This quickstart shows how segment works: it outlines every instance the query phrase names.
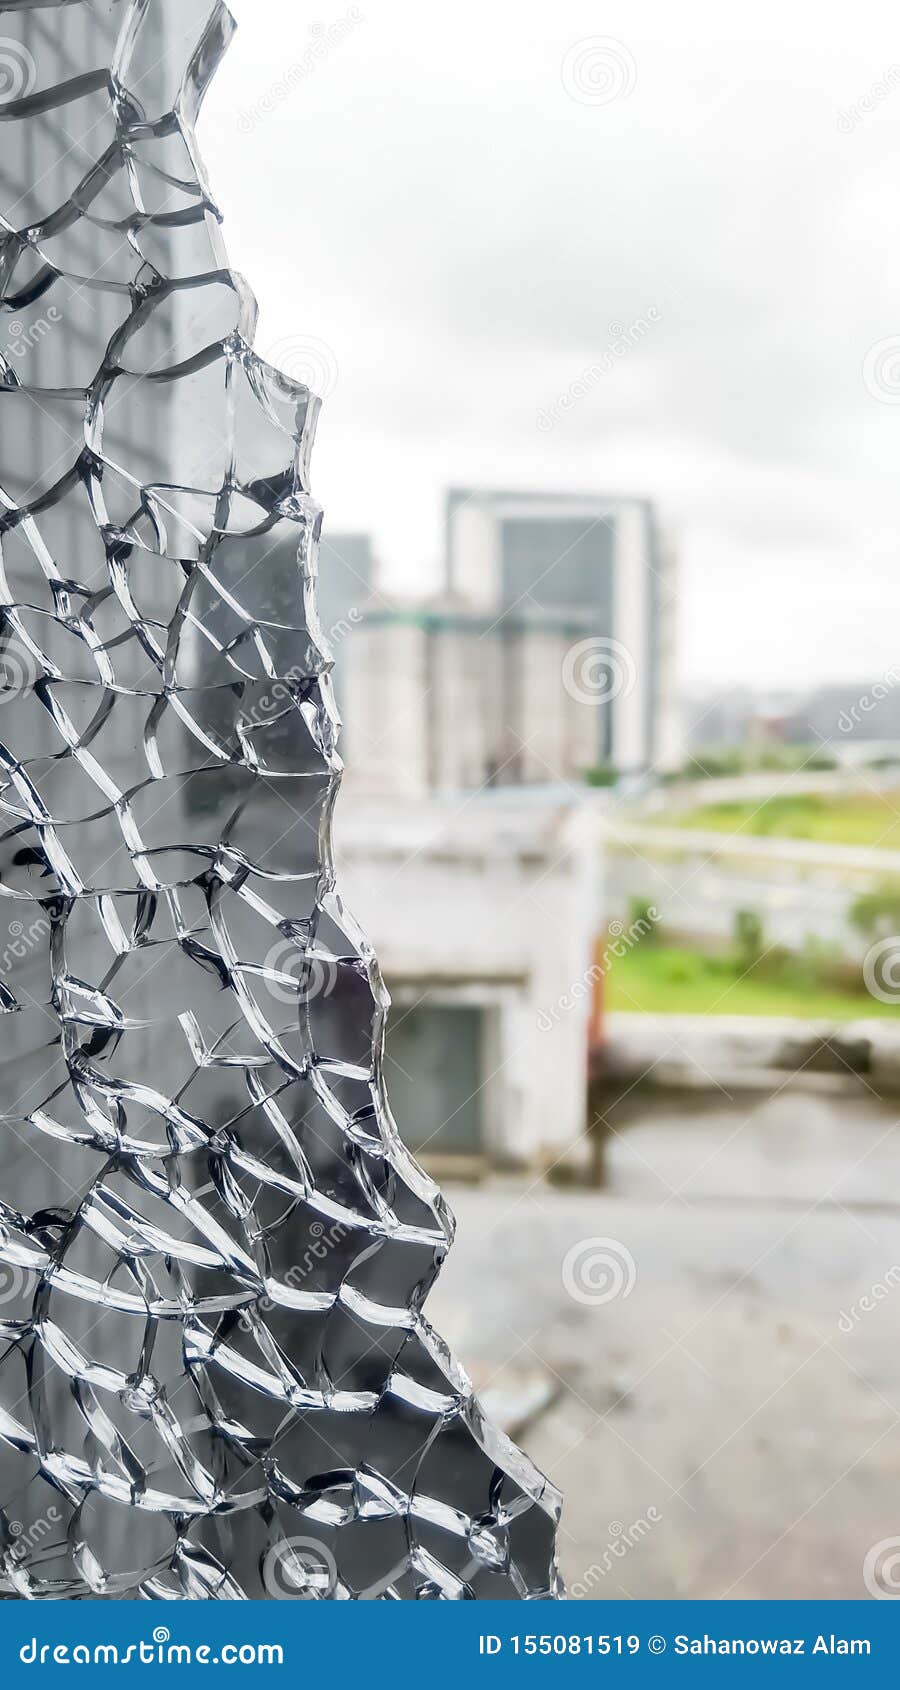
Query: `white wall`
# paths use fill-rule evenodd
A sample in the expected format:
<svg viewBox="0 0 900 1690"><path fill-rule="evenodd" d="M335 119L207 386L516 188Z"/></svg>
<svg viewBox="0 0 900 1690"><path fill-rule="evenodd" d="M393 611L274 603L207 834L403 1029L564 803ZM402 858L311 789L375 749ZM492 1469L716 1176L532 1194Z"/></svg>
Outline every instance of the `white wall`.
<svg viewBox="0 0 900 1690"><path fill-rule="evenodd" d="M428 790L428 697L430 682L427 670L427 649L424 629L412 622L381 623L374 621L355 628L351 647L341 664L343 730L339 748L346 765L347 791L417 796Z"/></svg>
<svg viewBox="0 0 900 1690"><path fill-rule="evenodd" d="M613 639L624 646L633 661L636 679L632 687L612 699L613 727L612 761L616 768L625 771L637 769L645 765L650 728L651 677L648 672L650 600L650 582L646 514L641 506L623 503L615 518L616 544L614 550L613 619Z"/></svg>
<svg viewBox="0 0 900 1690"><path fill-rule="evenodd" d="M388 986L395 980L409 1003L411 987L432 988L442 1002L479 1003L494 1010L496 1058L484 1079L489 1154L495 1159L539 1166L585 1155L586 1048L599 858L586 815L577 807L513 806L489 796L456 805L435 802L378 809L342 800L337 842L339 882L343 896L375 945Z"/></svg>

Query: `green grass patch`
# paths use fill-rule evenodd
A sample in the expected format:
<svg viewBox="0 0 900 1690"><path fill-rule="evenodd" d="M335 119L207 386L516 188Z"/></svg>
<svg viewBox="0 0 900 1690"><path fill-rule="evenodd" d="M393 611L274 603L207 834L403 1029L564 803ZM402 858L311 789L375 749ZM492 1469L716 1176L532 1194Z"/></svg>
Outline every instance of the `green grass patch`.
<svg viewBox="0 0 900 1690"><path fill-rule="evenodd" d="M660 825L754 837L789 838L828 843L867 846L888 849L900 849L900 792L828 796L823 794L779 794L760 801L751 800L703 804L689 811L658 815L652 819Z"/></svg>
<svg viewBox="0 0 900 1690"><path fill-rule="evenodd" d="M773 976L770 959L763 959L745 972L729 959L709 957L687 949L640 944L612 962L606 982L606 1007L613 1011L660 1013L784 1016L841 1021L891 1015L900 1023L900 1008L873 999L862 987L857 991L808 980L799 961L785 960Z"/></svg>

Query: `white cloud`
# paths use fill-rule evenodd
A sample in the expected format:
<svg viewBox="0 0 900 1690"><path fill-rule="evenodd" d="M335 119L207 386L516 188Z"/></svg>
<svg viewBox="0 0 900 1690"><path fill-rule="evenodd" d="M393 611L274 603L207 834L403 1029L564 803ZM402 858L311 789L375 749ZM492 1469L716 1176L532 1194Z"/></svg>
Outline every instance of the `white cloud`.
<svg viewBox="0 0 900 1690"><path fill-rule="evenodd" d="M857 10L851 35L842 6L764 4L747 13L694 0L676 9L658 0L596 8L586 0L520 0L514 10L461 0L451 9L424 9L418 0L360 0L361 19L248 134L237 125L314 40L306 21L287 0L234 4L242 28L209 97L202 139L231 252L261 300L261 349L293 333L314 336L332 348L340 373L320 428L315 484L332 526L369 526L395 581L426 587L437 575L443 486L472 479L496 484L630 488L658 496L678 528L683 564L683 667L689 676L778 682L879 672L897 656L892 618L854 610L893 598L900 527L900 406L880 403L864 387L861 368L869 345L900 331L900 239L895 212L900 90L887 76L895 49L893 13L881 2ZM571 43L598 34L624 42L638 70L632 93L605 105L569 98L559 71ZM652 305L662 320L550 433L537 429L537 412L598 358L615 323L628 323ZM325 31L351 10L340 0L316 14Z"/></svg>

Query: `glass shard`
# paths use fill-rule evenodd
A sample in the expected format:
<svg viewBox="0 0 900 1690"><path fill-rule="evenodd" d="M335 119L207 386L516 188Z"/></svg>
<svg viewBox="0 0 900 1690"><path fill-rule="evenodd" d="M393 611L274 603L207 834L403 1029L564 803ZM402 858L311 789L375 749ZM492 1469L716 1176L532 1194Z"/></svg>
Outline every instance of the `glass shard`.
<svg viewBox="0 0 900 1690"><path fill-rule="evenodd" d="M211 0L0 0L0 1166L0 1591L24 1598L525 1598L555 1595L556 1493L482 1413L466 1378L422 1313L453 1231L438 1191L405 1150L384 1096L381 1049L387 1001L375 958L335 888L329 824L341 773L328 651L315 611L320 518L308 476L319 399L254 353L255 299L225 258L218 213L198 158L193 123L233 23Z"/></svg>

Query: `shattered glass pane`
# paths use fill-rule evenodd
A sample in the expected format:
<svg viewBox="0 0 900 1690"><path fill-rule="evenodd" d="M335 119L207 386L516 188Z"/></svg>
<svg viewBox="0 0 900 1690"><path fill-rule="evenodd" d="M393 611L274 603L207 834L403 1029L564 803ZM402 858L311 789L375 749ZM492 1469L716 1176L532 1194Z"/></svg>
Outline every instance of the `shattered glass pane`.
<svg viewBox="0 0 900 1690"><path fill-rule="evenodd" d="M556 1493L481 1412L465 1376L421 1312L452 1235L442 1198L404 1148L384 1097L381 1050L387 1000L374 957L334 886L329 824L340 776L329 654L315 614L319 510L309 492L309 462L319 399L254 354L255 299L228 265L193 132L202 96L234 26L211 0L0 0L0 1030L0 1591L18 1597L528 1598L555 1594Z"/></svg>

